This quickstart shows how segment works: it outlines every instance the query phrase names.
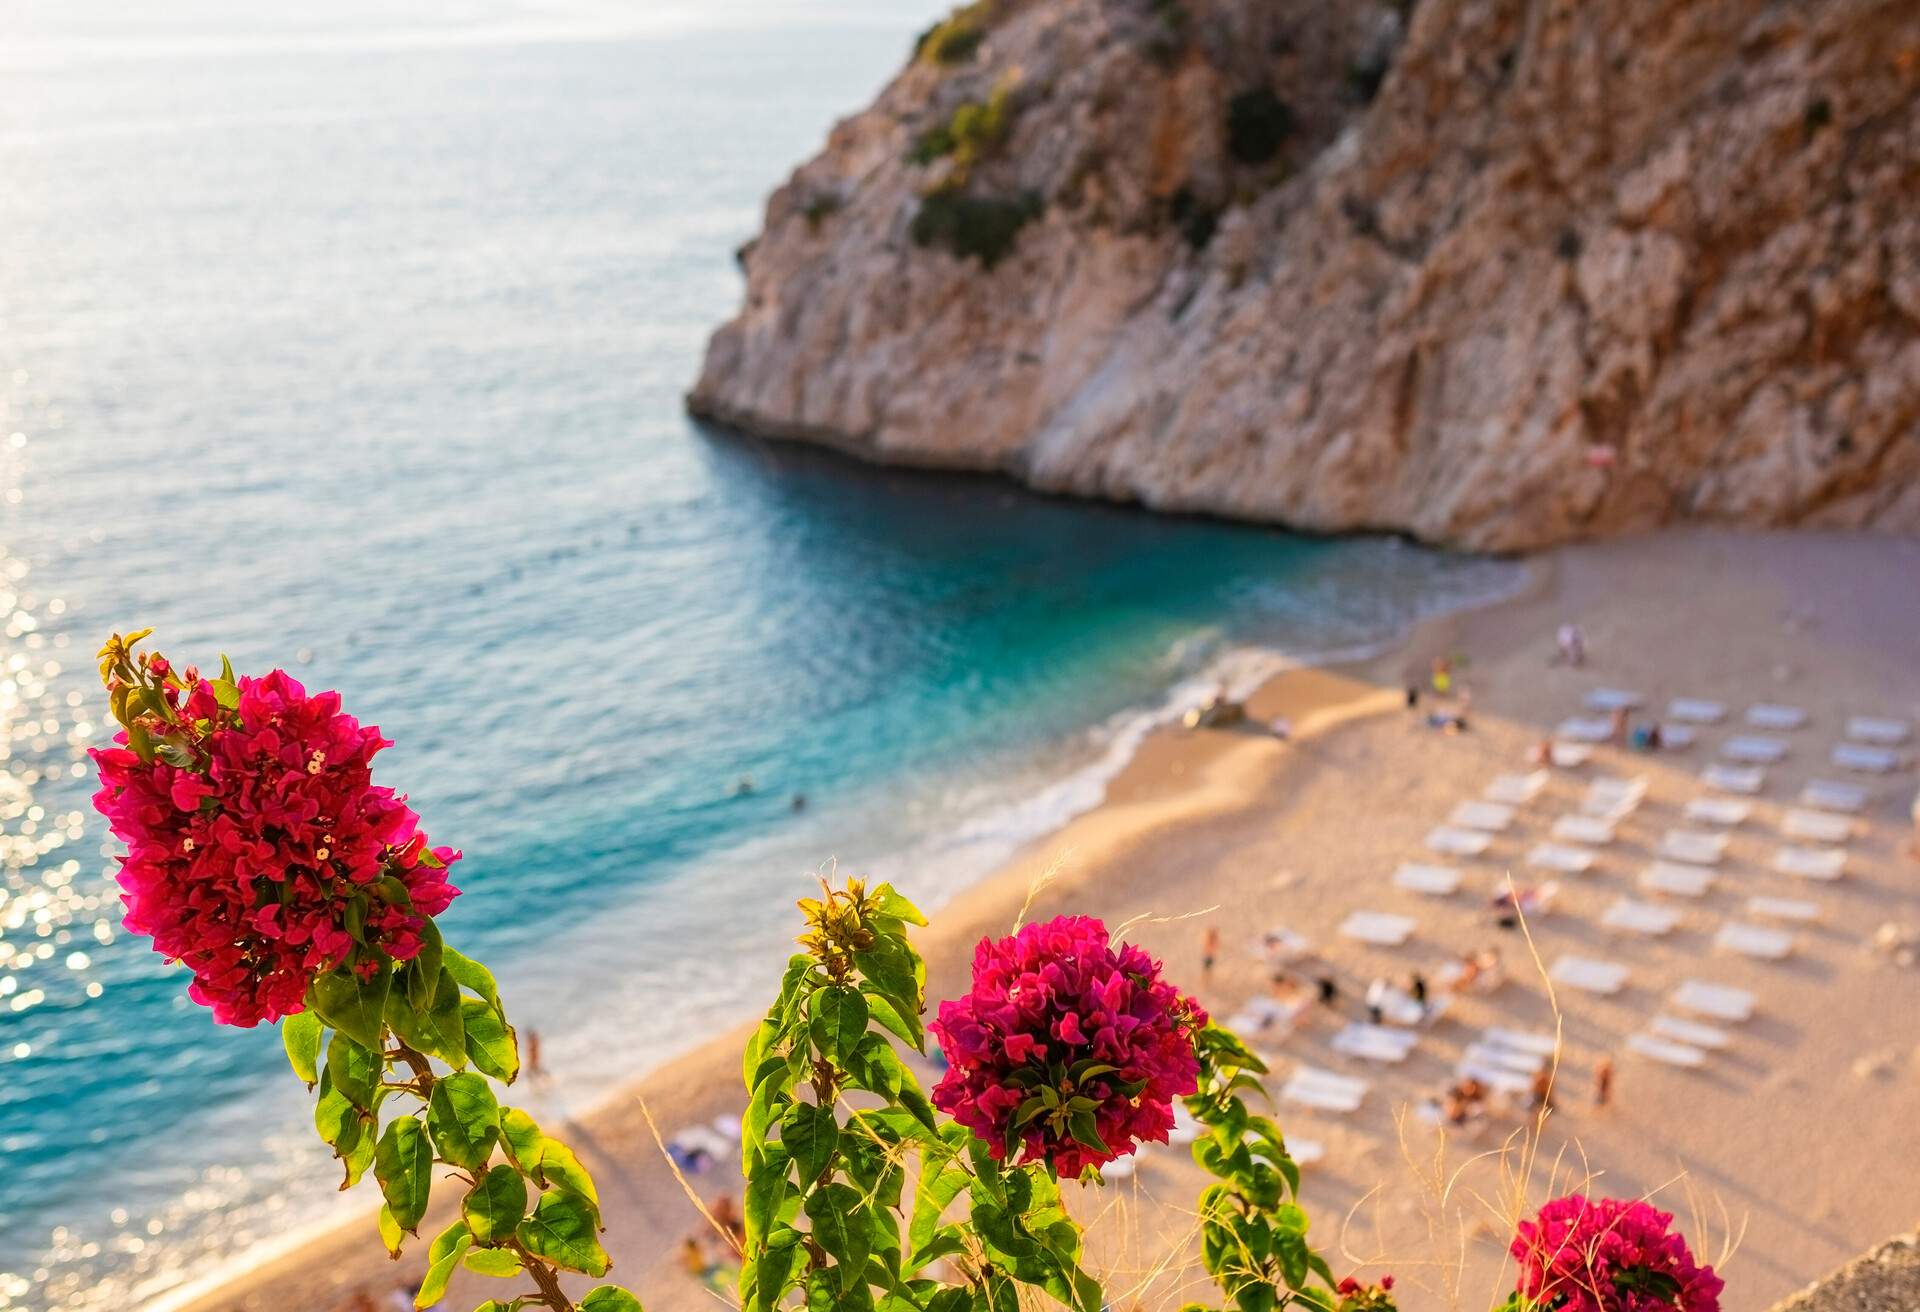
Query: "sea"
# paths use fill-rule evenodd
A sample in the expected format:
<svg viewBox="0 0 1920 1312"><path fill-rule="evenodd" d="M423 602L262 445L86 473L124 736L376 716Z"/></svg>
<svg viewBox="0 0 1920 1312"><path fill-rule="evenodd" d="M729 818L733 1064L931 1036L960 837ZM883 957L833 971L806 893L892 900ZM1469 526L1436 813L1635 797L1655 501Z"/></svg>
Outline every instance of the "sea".
<svg viewBox="0 0 1920 1312"><path fill-rule="evenodd" d="M395 739L376 776L408 792L434 840L463 848L446 937L491 965L574 1110L758 1007L776 981L799 897L832 870L889 878L932 907L1091 804L1145 733L1217 687L1388 643L1418 618L1511 591L1518 567L1377 538L1334 539L1036 496L994 479L883 470L696 427L681 407L708 334L742 294L733 251L755 232L765 194L896 71L938 8L921 0L613 5L466 0L411 5L15 0L0 39L0 1310L166 1307L196 1283L367 1200L340 1194L273 1031L220 1029L185 997L185 976L120 927L112 841L91 809L88 749L110 734L92 654L109 632L147 626L176 663L289 669Z"/></svg>

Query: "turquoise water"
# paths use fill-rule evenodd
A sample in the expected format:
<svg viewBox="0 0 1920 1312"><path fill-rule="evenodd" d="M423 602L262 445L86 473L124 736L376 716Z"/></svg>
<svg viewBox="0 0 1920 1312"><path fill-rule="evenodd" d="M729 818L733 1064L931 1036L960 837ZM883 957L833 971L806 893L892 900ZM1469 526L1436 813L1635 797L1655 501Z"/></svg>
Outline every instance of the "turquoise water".
<svg viewBox="0 0 1920 1312"><path fill-rule="evenodd" d="M730 251L754 230L762 194L894 69L932 5L783 6L779 26L746 4L633 31L592 10L557 19L450 5L428 27L395 31L348 9L302 29L217 5L130 27L101 5L27 5L24 40L0 52L0 498L0 1274L0 1308L129 1307L320 1214L335 1201L272 1032L215 1031L173 970L118 930L105 835L88 808L80 752L103 735L90 655L107 630L150 624L176 659L289 666L395 737L380 775L410 792L433 837L465 848L448 936L497 965L521 1023L538 1027L573 1108L750 1006L772 979L791 899L829 862L890 873L932 904L1088 803L1144 728L1215 681L1387 637L1418 614L1506 588L1511 568L1374 541L1336 542L1036 498L991 481L892 473L696 430L679 410L705 335L740 294Z"/></svg>

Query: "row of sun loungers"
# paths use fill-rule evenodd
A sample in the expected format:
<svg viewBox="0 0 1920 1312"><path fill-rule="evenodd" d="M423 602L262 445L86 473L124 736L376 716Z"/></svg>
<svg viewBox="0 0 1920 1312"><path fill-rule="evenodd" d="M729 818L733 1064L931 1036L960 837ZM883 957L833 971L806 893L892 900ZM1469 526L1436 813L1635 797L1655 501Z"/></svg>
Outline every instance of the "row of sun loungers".
<svg viewBox="0 0 1920 1312"><path fill-rule="evenodd" d="M1650 1020L1645 1030L1630 1035L1625 1042L1628 1049L1663 1064L1688 1069L1703 1067L1710 1053L1728 1047L1732 1039L1725 1030L1701 1020L1661 1012ZM1689 979L1668 997L1669 1008L1722 1023L1740 1023L1750 1018L1756 1001L1751 992Z"/></svg>

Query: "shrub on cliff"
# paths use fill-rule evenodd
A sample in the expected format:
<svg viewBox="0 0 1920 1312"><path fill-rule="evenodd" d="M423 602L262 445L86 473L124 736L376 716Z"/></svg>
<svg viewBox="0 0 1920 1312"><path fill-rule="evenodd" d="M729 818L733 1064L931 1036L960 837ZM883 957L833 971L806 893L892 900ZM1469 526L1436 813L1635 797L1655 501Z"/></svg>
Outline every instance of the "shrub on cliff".
<svg viewBox="0 0 1920 1312"><path fill-rule="evenodd" d="M979 197L966 194L954 185L924 196L910 226L910 236L918 246L942 248L961 258L977 258L989 270L1014 249L1021 229L1043 212L1044 205L1036 194L1028 192L1016 198Z"/></svg>
<svg viewBox="0 0 1920 1312"><path fill-rule="evenodd" d="M1296 119L1293 110L1269 88L1262 87L1240 93L1230 101L1228 109L1227 147L1234 159L1245 164L1263 164L1274 158L1294 131Z"/></svg>
<svg viewBox="0 0 1920 1312"><path fill-rule="evenodd" d="M985 38L987 26L993 12L993 0L978 0L955 10L949 17L925 31L916 42L915 56L945 66L959 65L971 59Z"/></svg>
<svg viewBox="0 0 1920 1312"><path fill-rule="evenodd" d="M975 165L989 157L1005 140L1011 128L1013 83L1003 79L985 102L967 101L957 106L947 121L929 128L918 137L908 155L910 163L925 165L943 157L953 156L957 179L963 182Z"/></svg>

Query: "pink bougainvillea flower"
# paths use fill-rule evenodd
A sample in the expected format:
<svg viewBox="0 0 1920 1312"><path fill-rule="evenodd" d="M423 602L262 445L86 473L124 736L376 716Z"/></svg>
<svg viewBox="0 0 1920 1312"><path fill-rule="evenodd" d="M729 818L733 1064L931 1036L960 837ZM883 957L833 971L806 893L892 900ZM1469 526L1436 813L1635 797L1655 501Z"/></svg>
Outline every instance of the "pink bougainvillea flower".
<svg viewBox="0 0 1920 1312"><path fill-rule="evenodd" d="M155 950L193 971L188 993L221 1023L246 1027L298 1012L314 977L346 963L363 976L418 954L425 920L441 913L458 893L446 880L456 851L430 848L404 798L371 782L371 760L389 741L342 711L337 693L310 694L284 671L228 683L179 678L159 657L144 662L143 707L111 747L92 751L102 785L93 802L128 849L119 869L128 930L152 937ZM129 732L140 732L146 751L136 750ZM109 680L119 698L126 681Z"/></svg>
<svg viewBox="0 0 1920 1312"><path fill-rule="evenodd" d="M971 992L941 1005L931 1027L951 1065L933 1093L934 1104L980 1136L996 1160L1044 1161L1068 1178L1132 1152L1141 1141L1165 1142L1173 1123L1172 1100L1196 1092L1199 1069L1192 1036L1206 1024L1206 1013L1162 978L1160 963L1133 945L1111 946L1102 922L1085 917L1061 917L998 940L983 939L975 951Z"/></svg>
<svg viewBox="0 0 1920 1312"><path fill-rule="evenodd" d="M1534 1220L1520 1222L1510 1253L1520 1265L1518 1292L1539 1307L1566 1312L1718 1312L1723 1283L1710 1266L1697 1264L1683 1237L1671 1229L1672 1216L1640 1200L1591 1199L1570 1194L1545 1205Z"/></svg>

